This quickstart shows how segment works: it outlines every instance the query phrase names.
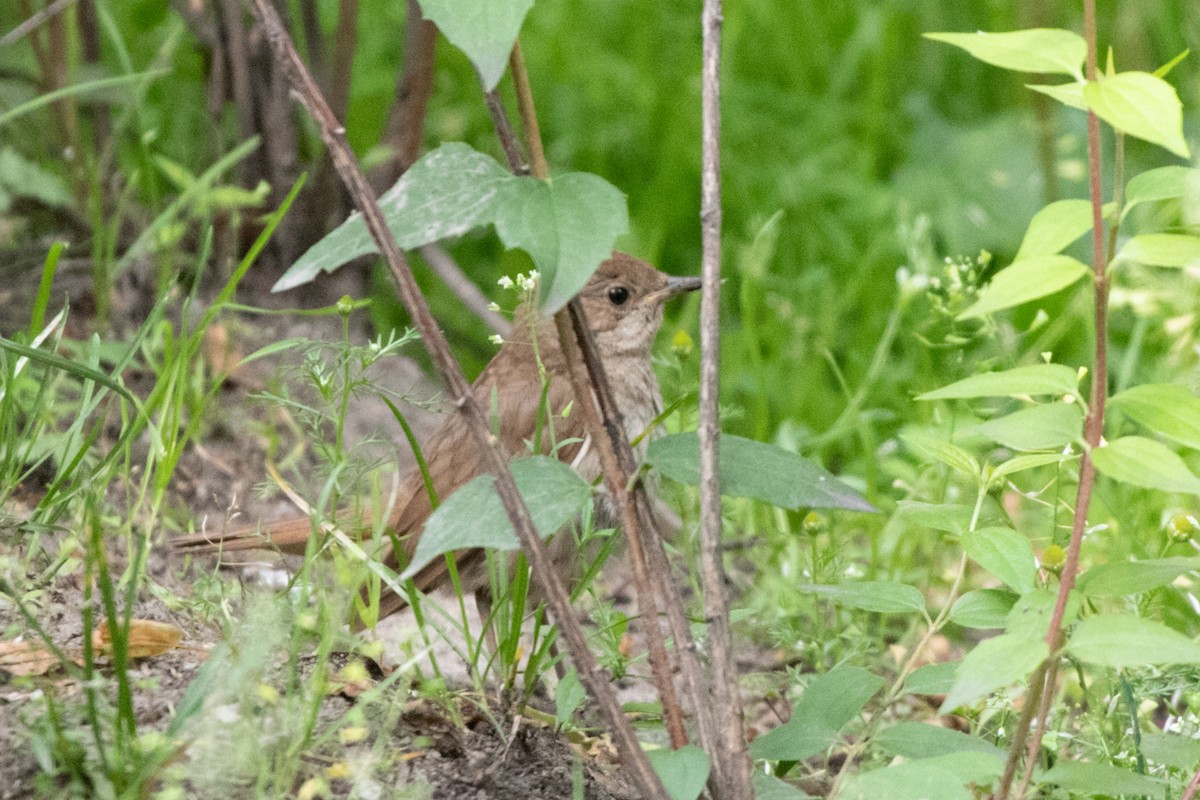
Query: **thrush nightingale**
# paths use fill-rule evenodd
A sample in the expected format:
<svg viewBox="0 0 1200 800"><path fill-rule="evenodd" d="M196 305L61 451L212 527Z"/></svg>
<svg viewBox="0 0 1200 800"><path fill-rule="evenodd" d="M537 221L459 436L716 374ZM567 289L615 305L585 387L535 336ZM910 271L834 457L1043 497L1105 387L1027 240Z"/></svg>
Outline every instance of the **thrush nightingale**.
<svg viewBox="0 0 1200 800"><path fill-rule="evenodd" d="M555 454L590 482L600 475L600 462L585 426L584 413L569 413L575 397L553 323L527 311L518 313L511 333L471 387L477 402L497 417L500 444L510 457L527 453L540 423L553 426L553 437L542 435L541 452L549 454L554 442L577 441L555 449ZM700 288L699 279L668 276L645 262L616 251L598 269L578 295L588 324L593 334L627 432L634 437L648 428L662 410L661 392L651 362L651 347L661 326L665 301L678 294ZM422 448L437 496L442 499L483 471L484 459L461 414L451 412ZM265 529L252 525L215 535L203 534L173 540L176 550L195 553L264 548L303 554L314 527L308 516L300 516L270 523ZM405 549L405 563L412 554L433 506L421 476L415 468L402 484L388 525ZM481 550L456 552L456 562L463 591L487 594L488 574ZM568 577L575 572L579 558L571 535L557 535L550 548L558 570ZM435 559L414 578L417 588L425 593L448 583L449 573L444 559ZM406 606L405 598L388 593L381 600L380 617ZM389 550L383 556L393 569L401 559ZM539 361L545 372L545 405L540 404L544 386Z"/></svg>

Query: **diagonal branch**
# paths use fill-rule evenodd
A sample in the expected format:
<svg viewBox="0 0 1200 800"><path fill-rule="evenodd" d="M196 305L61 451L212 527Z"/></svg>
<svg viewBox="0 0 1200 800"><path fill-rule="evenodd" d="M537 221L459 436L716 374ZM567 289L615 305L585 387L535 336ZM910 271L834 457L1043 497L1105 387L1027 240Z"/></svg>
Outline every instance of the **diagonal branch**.
<svg viewBox="0 0 1200 800"><path fill-rule="evenodd" d="M427 304L402 253L386 223L373 194L346 141L345 130L332 113L321 92L304 65L270 0L254 0L253 4L277 58L299 99L316 123L336 167L392 273L401 298L414 323L435 366L482 453L489 472L495 475L495 488L560 626L581 680L608 719L617 749L643 796L657 800L668 800L667 792L651 766L618 703L608 674L600 667L577 620L573 616L568 595L551 562L501 452L493 443L486 419Z"/></svg>

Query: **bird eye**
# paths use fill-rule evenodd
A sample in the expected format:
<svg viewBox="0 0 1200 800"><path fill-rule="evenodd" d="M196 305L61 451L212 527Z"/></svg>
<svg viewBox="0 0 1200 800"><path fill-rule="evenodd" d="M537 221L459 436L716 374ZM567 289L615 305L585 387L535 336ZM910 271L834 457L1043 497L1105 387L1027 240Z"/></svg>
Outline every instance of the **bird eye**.
<svg viewBox="0 0 1200 800"><path fill-rule="evenodd" d="M626 287L620 286L616 286L608 289L608 297L613 304L619 306L624 304L627 300L629 296L629 291Z"/></svg>

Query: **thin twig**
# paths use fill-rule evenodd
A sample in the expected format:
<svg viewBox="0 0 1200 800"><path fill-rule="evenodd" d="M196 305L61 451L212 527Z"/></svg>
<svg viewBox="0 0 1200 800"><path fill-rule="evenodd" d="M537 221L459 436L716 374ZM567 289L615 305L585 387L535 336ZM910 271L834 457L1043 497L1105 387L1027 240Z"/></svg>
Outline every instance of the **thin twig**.
<svg viewBox="0 0 1200 800"><path fill-rule="evenodd" d="M1183 800L1195 800L1199 791L1200 793L1200 769L1198 769L1189 783L1180 799Z"/></svg>
<svg viewBox="0 0 1200 800"><path fill-rule="evenodd" d="M488 423L425 300L346 141L344 128L339 124L300 57L270 0L254 0L254 6L277 58L304 107L314 119L337 168L396 281L400 296L435 366L481 451L487 471L495 476L495 488L561 630L581 680L608 719L618 752L644 797L666 800L668 795L640 745L614 694L610 676L599 666L571 609L569 597L555 570L515 484L503 454L497 448L489 432Z"/></svg>
<svg viewBox="0 0 1200 800"><path fill-rule="evenodd" d="M1033 769L1032 760L1039 751L1054 693L1054 685L1063 637L1063 625L1068 596L1075 584L1079 569L1079 556L1096 474L1090 452L1101 442L1107 393L1107 325L1108 283L1101 175L1101 150L1098 118L1090 109L1087 116L1090 194L1093 216L1093 245L1095 348L1089 408L1084 423L1085 448L1081 458L1071 535L1061 573L1058 594L1046 636L1050 661L1045 670L1045 685L1030 740L1024 743L1015 737L1011 745L1004 773L1009 774L1024 744L1027 754L1026 775ZM1097 57L1095 0L1084 0L1084 36L1087 43L1086 78L1093 83L1097 78ZM1000 785L995 796L996 800L1008 800L1009 785Z"/></svg>
<svg viewBox="0 0 1200 800"><path fill-rule="evenodd" d="M33 14L0 39L0 47L4 47L15 43L36 29L49 19L70 7L79 0L56 0L43 9Z"/></svg>
<svg viewBox="0 0 1200 800"><path fill-rule="evenodd" d="M462 303L494 332L506 337L511 329L511 324L503 317L491 309L489 300L473 281L466 276L450 254L438 244L431 244L420 247L421 255L432 270Z"/></svg>
<svg viewBox="0 0 1200 800"><path fill-rule="evenodd" d="M722 0L704 0L702 15L702 177L701 182L702 284L700 329L701 365L699 396L700 490L700 538L701 574L712 669L712 697L720 743L716 752L709 755L722 762L720 770L714 770L710 788L715 800L751 800L751 764L746 747L739 679L733 655L724 564L721 548L722 516L719 470L719 359L720 259L722 219L720 173L720 53L722 26Z"/></svg>
<svg viewBox="0 0 1200 800"><path fill-rule="evenodd" d="M404 66L396 87L394 100L388 116L382 141L391 151L390 157L369 174L373 185L379 192L391 186L418 157L424 136L425 118L432 93L436 64L437 28L432 22L424 18L417 0L409 0L405 39Z"/></svg>
<svg viewBox="0 0 1200 800"><path fill-rule="evenodd" d="M672 746L677 748L687 744L687 737L661 630L654 587L645 552L646 535L653 535L640 525L627 488L636 469L631 453L623 464L614 442L618 440L628 442L619 410L616 405L581 305L576 298L554 316L557 331L574 393L582 409L600 460L605 483L614 506L620 510L623 529L629 544L640 613L647 622L645 632L650 663L663 708L664 721ZM530 83L519 43L514 45L510 62L522 124L531 157L532 175L543 180L549 179ZM516 171L521 166L514 162L509 165ZM602 396L597 403L592 401L594 395Z"/></svg>

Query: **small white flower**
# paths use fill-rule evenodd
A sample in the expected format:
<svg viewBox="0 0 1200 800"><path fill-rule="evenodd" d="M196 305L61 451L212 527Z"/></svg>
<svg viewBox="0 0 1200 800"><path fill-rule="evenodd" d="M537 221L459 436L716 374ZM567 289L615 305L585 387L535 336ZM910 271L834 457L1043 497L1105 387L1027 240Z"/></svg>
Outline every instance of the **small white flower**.
<svg viewBox="0 0 1200 800"><path fill-rule="evenodd" d="M498 334L494 334L489 337L489 341L496 345L502 345L504 340L502 336Z"/></svg>
<svg viewBox="0 0 1200 800"><path fill-rule="evenodd" d="M500 287L505 289L509 289L513 287L514 283L512 278L506 275L501 277L497 282Z"/></svg>
<svg viewBox="0 0 1200 800"><path fill-rule="evenodd" d="M487 307L489 311L498 312L500 308L499 304L495 302L490 302Z"/></svg>

